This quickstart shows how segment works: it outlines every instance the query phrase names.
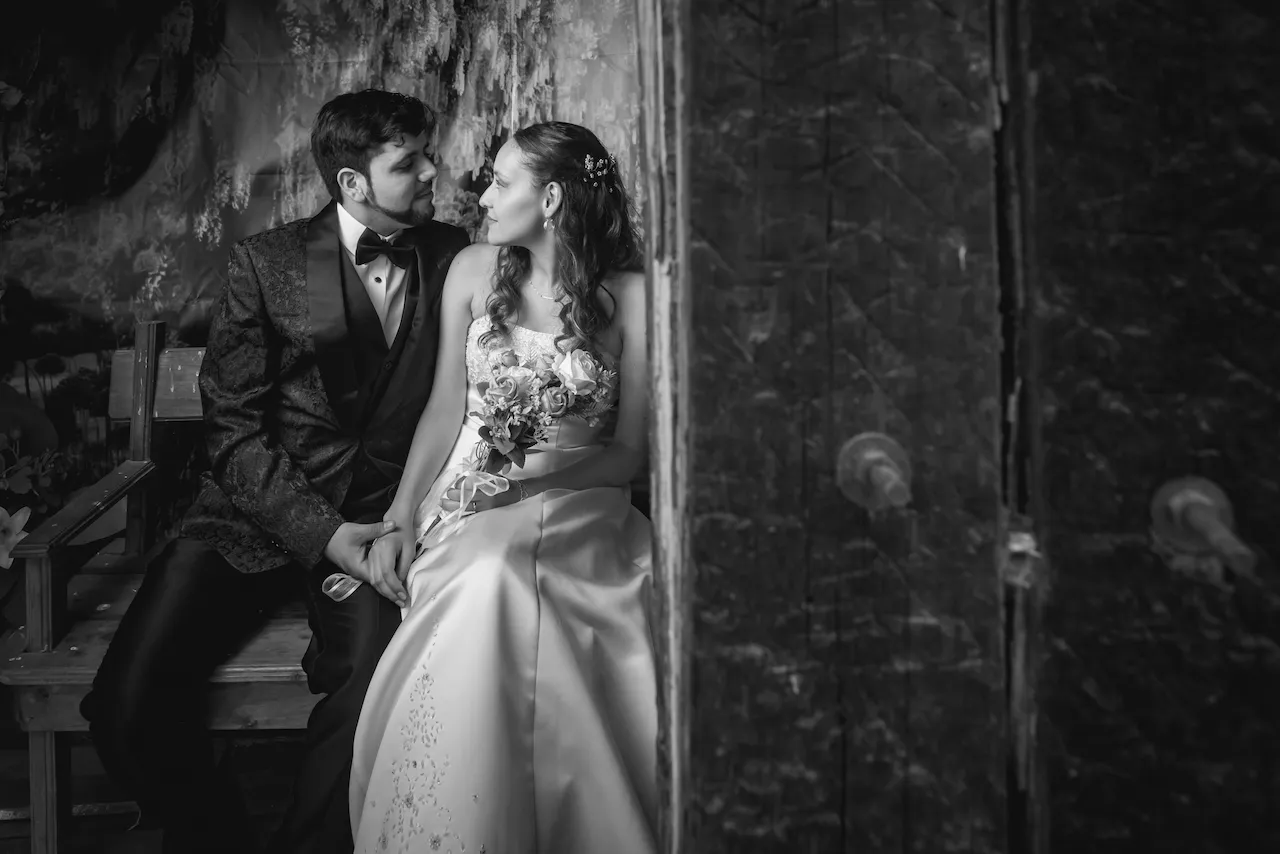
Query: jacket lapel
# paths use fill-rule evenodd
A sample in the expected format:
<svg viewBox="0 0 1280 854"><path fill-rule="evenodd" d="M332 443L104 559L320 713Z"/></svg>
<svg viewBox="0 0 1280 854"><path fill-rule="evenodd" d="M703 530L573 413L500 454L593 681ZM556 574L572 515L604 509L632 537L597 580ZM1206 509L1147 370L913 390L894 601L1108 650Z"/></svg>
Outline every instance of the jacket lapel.
<svg viewBox="0 0 1280 854"><path fill-rule="evenodd" d="M344 295L342 268L345 256L340 243L336 203L331 202L308 224L306 254L306 277L312 338L319 370L327 395L341 425L349 430L357 428L359 421L359 383L351 350Z"/></svg>
<svg viewBox="0 0 1280 854"><path fill-rule="evenodd" d="M441 230L434 220L410 232L408 239L414 243L417 254L418 284L418 295L428 309L439 300L448 266L452 259L452 255L446 253Z"/></svg>

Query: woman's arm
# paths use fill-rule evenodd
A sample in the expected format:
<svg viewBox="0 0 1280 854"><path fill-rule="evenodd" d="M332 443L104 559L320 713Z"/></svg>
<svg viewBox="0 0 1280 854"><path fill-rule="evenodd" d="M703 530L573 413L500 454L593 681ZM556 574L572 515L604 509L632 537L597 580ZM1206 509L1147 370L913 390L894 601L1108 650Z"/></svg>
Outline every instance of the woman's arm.
<svg viewBox="0 0 1280 854"><path fill-rule="evenodd" d="M416 536L414 529L414 513L444 465L463 423L467 391L465 353L467 332L473 319L472 308L476 288L489 280L495 248L486 244L475 244L465 248L454 258L443 286L441 300L439 345L434 379L430 396L416 427L401 480L384 519L395 522L398 530L382 539L390 541L377 551L396 546L395 574L402 580L412 561Z"/></svg>
<svg viewBox="0 0 1280 854"><path fill-rule="evenodd" d="M466 336L473 320L472 309L476 281L484 281L493 255L493 247L477 243L461 251L452 263L444 284L441 301L439 349L431 395L416 428L401 480L386 518L412 517L431 485L439 474L463 424L467 390L467 377L465 359Z"/></svg>
<svg viewBox="0 0 1280 854"><path fill-rule="evenodd" d="M649 376L647 342L647 307L644 275L639 273L627 273L620 277L612 289L617 301L614 316L622 338L618 416L613 441L601 452L561 470L522 481L526 495L531 496L550 489L575 490L607 486L624 486L630 483L646 460L648 444L649 396ZM510 491L519 496L518 486Z"/></svg>

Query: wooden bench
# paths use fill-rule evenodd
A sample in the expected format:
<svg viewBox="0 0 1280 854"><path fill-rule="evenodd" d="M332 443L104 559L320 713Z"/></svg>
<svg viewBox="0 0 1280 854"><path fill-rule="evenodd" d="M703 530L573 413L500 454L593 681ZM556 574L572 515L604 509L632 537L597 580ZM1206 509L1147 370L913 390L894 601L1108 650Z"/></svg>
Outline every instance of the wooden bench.
<svg viewBox="0 0 1280 854"><path fill-rule="evenodd" d="M164 323L146 321L137 325L134 348L113 354L108 417L129 423L129 459L75 499L18 544L11 554L25 575L25 651L0 662L0 681L11 688L19 724L29 735L32 852L53 854L59 850L59 831L70 814L68 733L88 730L78 707L90 686L106 648L138 588L146 562L159 547L150 533L155 517L157 466L156 424L201 421L201 402L197 384L203 348L163 349ZM300 664L311 635L302 601L281 610L260 633L213 675L209 727L222 730L301 729L318 697L310 693ZM73 543L122 500L127 504L122 535L77 567Z"/></svg>

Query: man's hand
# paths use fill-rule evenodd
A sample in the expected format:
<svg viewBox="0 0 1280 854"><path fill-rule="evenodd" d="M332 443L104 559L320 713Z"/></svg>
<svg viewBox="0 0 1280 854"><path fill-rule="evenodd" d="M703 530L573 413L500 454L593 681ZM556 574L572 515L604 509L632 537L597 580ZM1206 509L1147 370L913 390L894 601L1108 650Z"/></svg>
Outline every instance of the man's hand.
<svg viewBox="0 0 1280 854"><path fill-rule="evenodd" d="M397 574L395 565L375 567L374 562L370 560L370 546L380 537L396 530L396 522L389 520L366 524L346 522L339 526L324 549L325 557L346 574L372 585L379 593L402 607L407 604L407 593Z"/></svg>

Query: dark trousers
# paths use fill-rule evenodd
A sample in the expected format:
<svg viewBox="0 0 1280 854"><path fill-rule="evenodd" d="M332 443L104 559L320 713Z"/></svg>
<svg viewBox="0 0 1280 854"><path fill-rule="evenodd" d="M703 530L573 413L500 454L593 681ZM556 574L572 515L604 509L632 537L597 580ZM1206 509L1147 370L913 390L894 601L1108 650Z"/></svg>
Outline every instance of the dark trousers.
<svg viewBox="0 0 1280 854"><path fill-rule="evenodd" d="M333 569L323 564L308 572L292 565L254 575L237 572L212 547L198 540L179 538L169 543L149 568L108 649L82 708L106 771L138 801L145 825L163 827L165 854L256 850L247 825L247 814L236 785L216 770L207 722L208 678L302 586L306 591L313 640L304 662L312 692L324 694L308 720L306 753L295 782L293 803L269 851L285 854L348 854L353 850L348 805L348 789L354 733L365 692L381 654L400 621L398 608L366 585L342 603L334 603L320 592L320 583Z"/></svg>

